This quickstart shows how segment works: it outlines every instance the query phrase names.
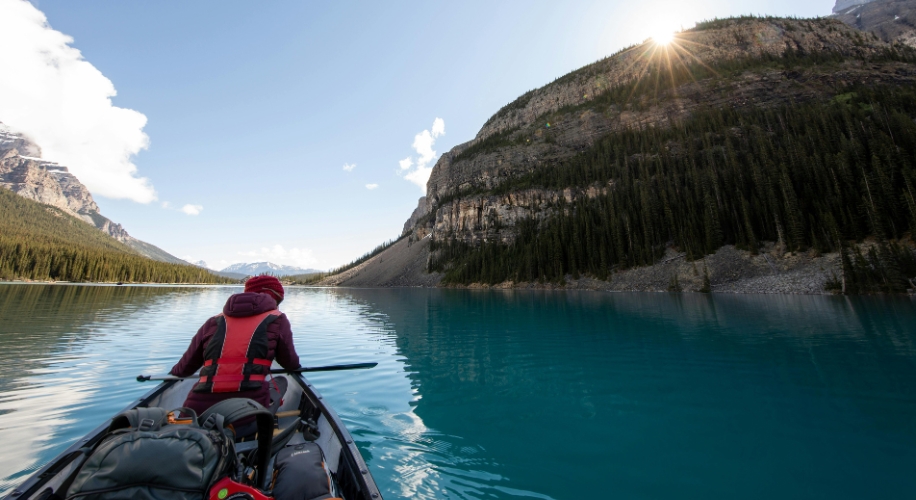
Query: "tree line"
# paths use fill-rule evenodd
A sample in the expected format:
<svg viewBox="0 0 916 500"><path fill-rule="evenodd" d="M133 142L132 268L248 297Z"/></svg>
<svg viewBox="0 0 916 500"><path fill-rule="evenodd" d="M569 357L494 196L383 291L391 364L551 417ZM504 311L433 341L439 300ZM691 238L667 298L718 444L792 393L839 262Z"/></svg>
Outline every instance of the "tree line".
<svg viewBox="0 0 916 500"><path fill-rule="evenodd" d="M20 279L83 282L144 282L167 283L230 283L234 281L213 274L204 269L190 265L179 265L155 261L136 254L133 250L88 224L73 217L56 208L23 198L5 189L0 189L0 280Z"/></svg>

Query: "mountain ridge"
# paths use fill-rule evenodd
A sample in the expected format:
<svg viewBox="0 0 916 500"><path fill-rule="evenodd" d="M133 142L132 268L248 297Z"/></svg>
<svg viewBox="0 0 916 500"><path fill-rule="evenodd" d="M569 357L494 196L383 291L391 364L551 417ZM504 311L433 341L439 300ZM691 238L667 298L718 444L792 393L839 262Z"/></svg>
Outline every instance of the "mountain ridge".
<svg viewBox="0 0 916 500"><path fill-rule="evenodd" d="M186 264L182 265L160 262L139 255L129 247L58 207L40 203L14 193L6 189L0 189L0 280L23 280L89 282L175 283L229 283L226 279L218 277L208 271Z"/></svg>
<svg viewBox="0 0 916 500"><path fill-rule="evenodd" d="M10 130L6 125L0 123L0 186L28 199L56 207L98 229L131 248L137 253L151 259L174 264L185 264L186 262L151 244L133 237L119 224L102 215L89 190L64 166L42 159L41 148L27 138Z"/></svg>
<svg viewBox="0 0 916 500"><path fill-rule="evenodd" d="M265 262L245 263L237 263L220 270L219 273L230 273L236 275L249 276L261 274L269 274L280 277L287 276L319 273L323 271L292 266L274 264L270 262L264 261Z"/></svg>
<svg viewBox="0 0 916 500"><path fill-rule="evenodd" d="M916 48L916 0L860 0L849 8L835 9L832 17L863 31L875 34L882 40L889 43L900 43Z"/></svg>
<svg viewBox="0 0 916 500"><path fill-rule="evenodd" d="M696 154L679 129L696 127L710 138L695 145L716 154L747 135L769 142L758 128L740 125L742 115L764 123L795 107L806 111L797 118L811 121L819 109L834 109L836 117L872 108L861 99L886 99L869 89L912 89L916 80L915 56L906 47L889 44L835 19L793 19L745 17L704 22L676 37L675 48L660 48L649 41L572 72L507 104L487 121L475 138L442 155L431 174L426 195L403 228L409 242L429 242L427 250L416 257L451 284L491 283L516 276L527 257L522 252L540 252L532 268L541 270L525 280L541 283L578 281L578 264L607 285L602 276L615 264L607 279L613 281L622 270L661 262L668 249L688 261L710 263L710 286L703 285L703 266L688 277L681 268L673 270L672 288L689 281L695 289L721 288L724 280L748 280L763 270L787 277L796 264L811 268L812 281L779 290L804 293L838 286L845 291L852 267L845 265L858 252L870 252L869 248L846 247L840 260L835 239L796 233L791 244L786 237L785 220L796 220L793 231L806 226L793 214L794 198L775 169L764 170L765 182L780 183L787 197L775 223L754 222L751 234L727 233L743 239L721 267L711 257L731 244L708 232L733 216L723 203L742 202L721 199L722 191L708 191L716 176L701 181L707 186L680 185L678 189L698 189L718 202L705 223L682 219L680 229L659 215L672 240L649 227L631 228L643 212L630 212L606 226L581 226L593 230L616 232L617 245L631 248L609 253L624 262L586 263L601 253L569 248L579 241L569 236L571 217L590 212L596 204L619 203L623 192L641 193L639 165L652 165L663 157L668 161ZM362 275L395 261L390 249L363 265ZM833 252L827 261L815 254L786 268L815 239L821 252ZM646 139L663 134L672 138L655 150L645 151ZM424 285L421 274L398 281L397 286ZM845 230L857 240L864 236L860 220ZM681 54L668 66L655 56L671 51ZM532 240L548 235L555 240L546 247L531 247ZM675 235L707 232L705 244ZM348 286L354 281L329 277L323 284ZM583 172L582 183L552 180ZM734 115L738 121L723 130L717 123ZM641 253L633 253L648 234L654 234ZM664 201L655 190L649 203L660 207ZM610 152L621 155L612 164L602 157ZM908 258L885 245L880 252ZM754 232L770 241L745 240ZM604 180L594 168L610 169ZM845 102L865 107L847 110ZM602 138L611 138L605 153Z"/></svg>

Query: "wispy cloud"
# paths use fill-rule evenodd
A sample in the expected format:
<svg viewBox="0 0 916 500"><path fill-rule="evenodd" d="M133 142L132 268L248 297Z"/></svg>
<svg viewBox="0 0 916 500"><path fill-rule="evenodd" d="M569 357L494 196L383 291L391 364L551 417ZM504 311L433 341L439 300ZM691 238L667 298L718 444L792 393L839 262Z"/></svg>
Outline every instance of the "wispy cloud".
<svg viewBox="0 0 916 500"><path fill-rule="evenodd" d="M203 205L199 205L185 204L180 210L186 214L194 216L199 215L203 209Z"/></svg>
<svg viewBox="0 0 916 500"><path fill-rule="evenodd" d="M263 247L259 249L246 252L239 252L240 255L253 259L248 262L261 261L268 261L276 264L291 265L304 268L312 267L317 263L317 259L315 258L311 249L305 248L293 248L287 249L279 244L269 247Z"/></svg>
<svg viewBox="0 0 916 500"><path fill-rule="evenodd" d="M412 147L418 155L415 169L409 170L415 165L412 156L398 162L404 178L420 187L421 191L426 192L426 185L432 170L430 164L436 158L437 152L433 149L436 139L445 134L445 125L444 120L440 118L436 118L430 130L425 130L416 135L413 142Z"/></svg>
<svg viewBox="0 0 916 500"><path fill-rule="evenodd" d="M347 172L351 172L356 168L356 164L344 164L342 168L343 168L343 170Z"/></svg>
<svg viewBox="0 0 916 500"><path fill-rule="evenodd" d="M95 195L147 203L156 200L156 193L148 178L137 177L137 168L130 159L149 145L149 139L143 131L148 119L140 112L114 106L111 100L116 94L115 86L74 47L72 38L50 27L44 14L26 0L1 0L0 5L0 67L5 68L0 73L0 119L11 129L28 137L42 149L42 158L66 165Z"/></svg>
<svg viewBox="0 0 916 500"><path fill-rule="evenodd" d="M368 184L364 187L369 190L374 190L378 188L380 186L377 184Z"/></svg>

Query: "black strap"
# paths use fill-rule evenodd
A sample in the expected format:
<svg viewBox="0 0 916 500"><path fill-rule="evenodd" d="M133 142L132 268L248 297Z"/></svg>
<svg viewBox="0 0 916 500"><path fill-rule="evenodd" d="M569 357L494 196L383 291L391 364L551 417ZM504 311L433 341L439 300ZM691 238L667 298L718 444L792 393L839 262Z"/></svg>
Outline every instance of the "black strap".
<svg viewBox="0 0 916 500"><path fill-rule="evenodd" d="M213 419L217 416L222 416L225 425L231 424L242 419L255 416L258 430L258 448L256 465L258 473L258 478L255 484L262 487L270 476L267 470L273 437L274 418L271 412L255 401L245 398L233 398L219 402L200 415L199 421L204 428L221 428Z"/></svg>
<svg viewBox="0 0 916 500"><path fill-rule="evenodd" d="M160 429L167 420L168 411L162 408L154 407L139 407L120 413L114 417L109 427L109 432L120 429L128 428L132 428L143 431L155 431Z"/></svg>
<svg viewBox="0 0 916 500"><path fill-rule="evenodd" d="M67 491L75 480L83 465L94 450L95 446L81 448L71 453L71 456L76 455L69 461L72 463L79 462L51 495L41 495L49 500L63 500L67 496Z"/></svg>
<svg viewBox="0 0 916 500"><path fill-rule="evenodd" d="M302 422L300 418L297 418L294 423L289 426L278 434L272 438L271 452L270 455L273 456L283 448L284 448L295 434Z"/></svg>

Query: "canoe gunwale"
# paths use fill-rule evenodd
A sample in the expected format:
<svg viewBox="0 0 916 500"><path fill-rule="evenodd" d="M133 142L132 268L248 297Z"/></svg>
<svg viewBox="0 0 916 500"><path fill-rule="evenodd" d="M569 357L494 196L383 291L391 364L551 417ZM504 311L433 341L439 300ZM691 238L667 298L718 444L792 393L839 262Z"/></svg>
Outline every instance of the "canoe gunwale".
<svg viewBox="0 0 916 500"><path fill-rule="evenodd" d="M88 446L94 446L105 435L110 424L115 415L139 407L146 406L154 399L173 386L177 381L169 380L163 382L107 419L81 439L75 442L5 496L2 500L17 500L33 498L54 479L59 479L59 474L72 464L75 459L80 456L77 451ZM346 500L380 500L382 496L354 440L348 430L332 407L324 402L323 398L309 381L299 373L287 373L301 389L303 397L307 397L315 408L319 409L330 425L340 445L340 460L346 460L348 469L352 472L352 478L359 486L361 498L350 498Z"/></svg>
<svg viewBox="0 0 916 500"><path fill-rule="evenodd" d="M349 460L356 463L350 463L354 475L361 484L364 493L363 498L367 500L375 500L383 498L354 440L336 412L330 406L325 403L323 398L309 381L300 373L291 372L287 374L292 377L302 389L304 397L308 397L315 406L322 412L334 431L341 445L341 453L347 455ZM348 450L345 454L343 450Z"/></svg>
<svg viewBox="0 0 916 500"><path fill-rule="evenodd" d="M29 477L26 481L21 484L4 497L4 500L17 500L21 498L31 498L35 494L61 471L72 463L74 459L78 456L75 452L87 446L94 446L106 433L114 416L143 405L169 388L175 381L165 381L149 391L126 407L113 415L81 439L75 442L47 464Z"/></svg>

